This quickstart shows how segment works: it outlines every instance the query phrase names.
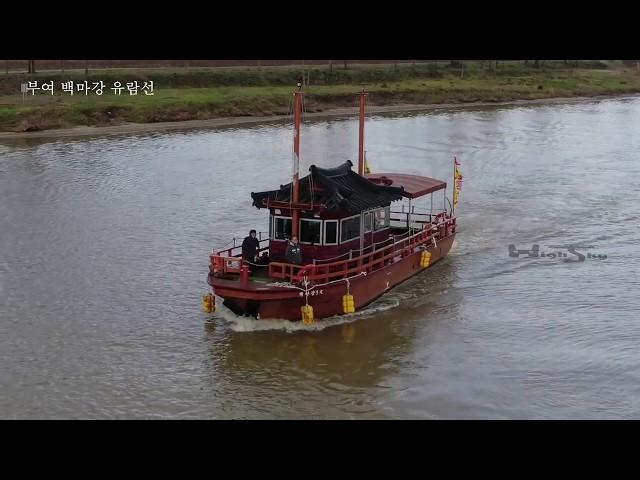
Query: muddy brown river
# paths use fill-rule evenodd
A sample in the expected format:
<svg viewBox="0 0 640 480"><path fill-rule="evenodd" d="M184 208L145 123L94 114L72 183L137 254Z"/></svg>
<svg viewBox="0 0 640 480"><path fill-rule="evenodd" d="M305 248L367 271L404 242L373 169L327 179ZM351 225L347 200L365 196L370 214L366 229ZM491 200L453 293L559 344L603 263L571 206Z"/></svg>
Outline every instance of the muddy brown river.
<svg viewBox="0 0 640 480"><path fill-rule="evenodd" d="M451 180L451 157L457 154L465 180L457 213L459 229L451 254L443 261L391 291L353 317L339 317L308 327L283 321L258 321L239 318L220 306L212 317L202 312L199 298L207 291L208 251L251 229L268 230L266 213L251 206L250 192L276 188L287 182L291 166L292 130L281 121L247 128L207 129L82 138L4 140L0 147L0 418L213 419L453 419L640 418L640 301L638 297L640 262L640 97L539 105L448 110L372 116L367 123L367 156L374 171L403 171ZM329 167L357 157L357 118L311 121L303 126L301 171L313 164ZM538 257L528 256L533 246L538 245Z"/></svg>

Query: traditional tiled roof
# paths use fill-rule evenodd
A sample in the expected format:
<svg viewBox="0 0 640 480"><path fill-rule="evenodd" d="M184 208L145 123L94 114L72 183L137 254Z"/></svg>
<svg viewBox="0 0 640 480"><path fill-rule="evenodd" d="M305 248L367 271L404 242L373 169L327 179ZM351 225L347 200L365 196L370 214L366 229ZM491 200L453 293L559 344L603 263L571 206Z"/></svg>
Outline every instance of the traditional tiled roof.
<svg viewBox="0 0 640 480"><path fill-rule="evenodd" d="M353 163L348 160L343 164L334 168L327 169L311 165L309 174L299 180L300 193L299 198L299 203L319 205L324 205L328 211L344 211L352 214L356 214L364 210L388 206L391 202L401 199L404 193L404 188L376 184L368 180L351 169ZM255 193L251 193L253 200L253 205L259 208L267 208L267 200L273 200L283 202L290 202L292 191L292 183L281 185L281 189Z"/></svg>

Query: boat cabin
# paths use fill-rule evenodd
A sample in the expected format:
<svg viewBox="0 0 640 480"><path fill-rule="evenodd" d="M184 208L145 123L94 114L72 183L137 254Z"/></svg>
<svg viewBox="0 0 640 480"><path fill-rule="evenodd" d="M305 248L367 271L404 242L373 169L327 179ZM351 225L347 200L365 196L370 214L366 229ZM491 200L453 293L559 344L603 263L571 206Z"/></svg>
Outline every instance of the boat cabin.
<svg viewBox="0 0 640 480"><path fill-rule="evenodd" d="M349 160L340 166L328 169L311 166L309 175L299 180L299 191L298 202L294 204L292 200L293 183L282 185L279 189L251 194L254 207L269 209L269 256L271 261L285 262L285 252L288 240L293 236L297 236L301 246L303 264L314 263L319 260L337 259L360 254L369 247L388 240L391 234L403 233L416 224L410 220L409 212L391 211L391 204L404 198L412 199L446 188L445 182L421 176L397 174L380 174L363 176L352 170L353 163ZM293 221L298 221L297 233L293 227ZM422 223L431 223L432 218L426 219Z"/></svg>

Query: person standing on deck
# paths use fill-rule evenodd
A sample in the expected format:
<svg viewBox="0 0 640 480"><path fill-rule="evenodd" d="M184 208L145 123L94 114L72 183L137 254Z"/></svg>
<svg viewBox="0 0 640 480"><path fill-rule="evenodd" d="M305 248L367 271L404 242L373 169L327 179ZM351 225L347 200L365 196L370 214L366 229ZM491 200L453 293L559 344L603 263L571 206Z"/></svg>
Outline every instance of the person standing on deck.
<svg viewBox="0 0 640 480"><path fill-rule="evenodd" d="M300 247L298 243L298 239L296 237L292 237L288 243L285 253L285 257L287 262L298 265L302 264L302 257Z"/></svg>
<svg viewBox="0 0 640 480"><path fill-rule="evenodd" d="M256 262L256 258L258 253L259 247L259 242L256 236L256 231L252 229L247 237L243 240L242 247L242 256L244 260L252 263Z"/></svg>

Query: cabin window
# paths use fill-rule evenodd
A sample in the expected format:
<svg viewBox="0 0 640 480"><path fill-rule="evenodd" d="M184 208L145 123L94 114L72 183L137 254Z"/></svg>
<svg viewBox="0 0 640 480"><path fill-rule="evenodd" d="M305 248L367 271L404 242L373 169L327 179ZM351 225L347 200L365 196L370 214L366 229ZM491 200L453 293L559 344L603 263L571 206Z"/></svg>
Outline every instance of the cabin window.
<svg viewBox="0 0 640 480"><path fill-rule="evenodd" d="M291 237L292 229L292 225L291 218L283 217L274 217L274 239L279 240L283 240L287 239Z"/></svg>
<svg viewBox="0 0 640 480"><path fill-rule="evenodd" d="M324 245L336 245L338 242L338 220L326 220L324 223Z"/></svg>
<svg viewBox="0 0 640 480"><path fill-rule="evenodd" d="M301 219L300 224L300 241L304 243L321 244L321 230L322 222L321 220Z"/></svg>
<svg viewBox="0 0 640 480"><path fill-rule="evenodd" d="M384 209L380 209L375 211L373 216L374 224L374 230L380 230L389 226L390 218L390 207L385 207Z"/></svg>
<svg viewBox="0 0 640 480"><path fill-rule="evenodd" d="M373 212L367 212L364 216L364 232L366 233L371 231L372 229L372 218Z"/></svg>
<svg viewBox="0 0 640 480"><path fill-rule="evenodd" d="M360 216L356 216L341 220L341 243L343 243L358 237L360 236Z"/></svg>

